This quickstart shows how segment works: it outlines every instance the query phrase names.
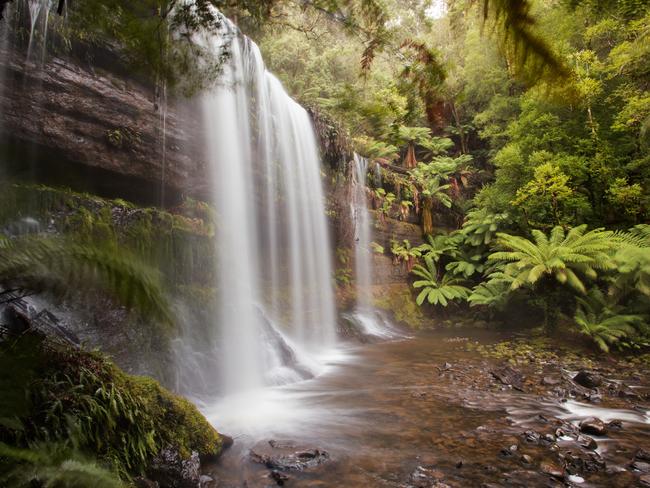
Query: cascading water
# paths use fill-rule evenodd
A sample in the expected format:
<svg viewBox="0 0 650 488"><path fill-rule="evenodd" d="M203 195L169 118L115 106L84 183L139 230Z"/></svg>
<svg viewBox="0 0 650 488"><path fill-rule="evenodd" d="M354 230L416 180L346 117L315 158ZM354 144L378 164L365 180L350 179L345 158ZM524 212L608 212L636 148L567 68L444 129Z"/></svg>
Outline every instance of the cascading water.
<svg viewBox="0 0 650 488"><path fill-rule="evenodd" d="M28 0L27 3L30 20L30 29L27 54L27 59L30 59L36 26L42 11L44 11L45 17L43 35L43 53L45 53L45 49L49 17L49 11L51 7L51 0Z"/></svg>
<svg viewBox="0 0 650 488"><path fill-rule="evenodd" d="M368 163L367 159L355 153L354 158L353 185L353 193L351 201L351 212L355 231L354 240L357 305L358 309L369 309L371 300L372 269L370 249L371 237L371 225L367 199L367 181Z"/></svg>
<svg viewBox="0 0 650 488"><path fill-rule="evenodd" d="M357 298L356 306L351 318L359 327L364 334L381 338L392 338L398 335L385 316L373 307L372 302L373 271L371 246L372 238L372 225L370 213L368 209L367 188L368 159L354 153L354 166L352 174L352 195L350 207L354 229L354 242L356 289Z"/></svg>
<svg viewBox="0 0 650 488"><path fill-rule="evenodd" d="M210 185L219 218L216 231L218 266L216 333L208 334L208 353L218 357L221 393L230 393L297 381L313 375L311 357L334 345L336 339L334 298L331 280L332 267L317 144L309 114L284 91L280 82L266 70L258 47L249 39L241 35L233 24L225 18L221 35L208 37L206 44L217 54L227 46L228 55L218 84L202 97L202 104L206 137L206 155L211 171Z"/></svg>

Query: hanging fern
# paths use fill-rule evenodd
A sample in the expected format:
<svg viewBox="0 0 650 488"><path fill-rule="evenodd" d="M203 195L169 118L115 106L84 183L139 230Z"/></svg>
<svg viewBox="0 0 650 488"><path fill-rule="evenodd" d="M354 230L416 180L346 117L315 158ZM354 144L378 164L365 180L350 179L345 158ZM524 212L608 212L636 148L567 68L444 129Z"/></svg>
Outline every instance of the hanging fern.
<svg viewBox="0 0 650 488"><path fill-rule="evenodd" d="M81 244L57 238L34 236L25 236L14 239L0 239L0 283L37 292L45 291L61 297L73 291L84 293L94 289L106 290L127 307L135 309L158 320L165 325L171 324L171 315L162 290L158 274L125 251L113 248L103 248L87 244Z"/></svg>

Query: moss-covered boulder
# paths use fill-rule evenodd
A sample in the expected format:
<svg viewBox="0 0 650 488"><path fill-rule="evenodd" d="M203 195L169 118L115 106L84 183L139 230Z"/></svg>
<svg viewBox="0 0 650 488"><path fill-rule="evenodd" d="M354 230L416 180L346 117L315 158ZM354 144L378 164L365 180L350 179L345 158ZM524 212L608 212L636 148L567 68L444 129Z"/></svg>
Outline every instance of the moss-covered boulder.
<svg viewBox="0 0 650 488"><path fill-rule="evenodd" d="M163 450L175 452L181 461L199 457L203 459L217 457L229 441L213 428L191 402L165 389L151 378L131 376L123 372L104 356L96 352L89 352L53 342L35 333L28 333L17 339L0 340L0 444L23 449L45 442L70 442L85 455L95 458L99 464L112 471L125 482L149 472ZM0 471L15 468L15 460L0 459Z"/></svg>

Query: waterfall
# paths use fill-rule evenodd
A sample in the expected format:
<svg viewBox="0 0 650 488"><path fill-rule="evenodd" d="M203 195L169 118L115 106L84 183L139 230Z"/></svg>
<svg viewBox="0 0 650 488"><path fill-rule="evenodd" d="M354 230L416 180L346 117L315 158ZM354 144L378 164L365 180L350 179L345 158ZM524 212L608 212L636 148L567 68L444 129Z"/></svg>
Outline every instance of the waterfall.
<svg viewBox="0 0 650 488"><path fill-rule="evenodd" d="M45 55L49 20L49 12L52 6L52 0L28 0L27 3L30 20L30 29L27 54L27 59L29 60L31 56L32 48L36 26L42 11L44 11L45 18L42 36L42 53L41 60L44 60Z"/></svg>
<svg viewBox="0 0 650 488"><path fill-rule="evenodd" d="M218 84L203 95L201 103L206 134L206 156L210 169L210 185L218 216L216 242L218 259L217 312L213 325L219 333L212 335L212 348L218 356L223 391L232 392L298 380L310 375L309 357L331 347L336 339L334 295L331 282L332 266L317 141L308 113L286 93L280 82L266 70L258 47L225 18L220 36L209 36L205 42L215 52L220 52L228 42L228 55Z"/></svg>
<svg viewBox="0 0 650 488"><path fill-rule="evenodd" d="M368 205L367 185L368 165L368 159L354 153L354 167L352 173L352 196L350 206L351 215L354 226L354 246L356 289L357 300L354 312L347 317L354 322L365 335L381 338L392 338L400 335L392 326L387 318L374 307L372 303L373 268L372 263L372 223Z"/></svg>
<svg viewBox="0 0 650 488"><path fill-rule="evenodd" d="M371 251L370 247L372 236L371 223L368 209L367 192L367 181L368 163L367 159L355 153L354 158L353 185L353 193L351 201L351 212L354 225L354 244L357 306L358 310L367 310L371 308L371 294L372 276Z"/></svg>

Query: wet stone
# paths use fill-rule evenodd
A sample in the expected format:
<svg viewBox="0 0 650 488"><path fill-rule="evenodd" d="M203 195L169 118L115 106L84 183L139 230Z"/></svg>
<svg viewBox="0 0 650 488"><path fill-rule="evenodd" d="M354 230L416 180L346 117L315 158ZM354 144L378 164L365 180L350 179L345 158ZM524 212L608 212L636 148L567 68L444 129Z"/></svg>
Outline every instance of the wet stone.
<svg viewBox="0 0 650 488"><path fill-rule="evenodd" d="M604 471L606 467L606 464L597 452L567 452L564 460L566 468L571 474L580 473L592 473Z"/></svg>
<svg viewBox="0 0 650 488"><path fill-rule="evenodd" d="M577 437L576 441L580 446L585 448L594 450L597 449L598 445L596 441L592 438L586 435L581 434Z"/></svg>
<svg viewBox="0 0 650 488"><path fill-rule="evenodd" d="M494 369L490 371L490 374L503 385L510 386L515 389L519 391L523 391L523 386L524 376L520 372L516 370L511 366L508 365L503 367Z"/></svg>
<svg viewBox="0 0 650 488"><path fill-rule="evenodd" d="M650 475L643 475L639 478L639 482L640 486L645 487L650 487Z"/></svg>
<svg viewBox="0 0 650 488"><path fill-rule="evenodd" d="M650 452L647 451L641 448L640 450L639 448L635 454L635 458L639 460L646 461L650 461Z"/></svg>
<svg viewBox="0 0 650 488"><path fill-rule="evenodd" d="M523 464L530 465L533 463L533 460L531 456L526 454L525 454L521 456L521 461Z"/></svg>
<svg viewBox="0 0 650 488"><path fill-rule="evenodd" d="M205 475L201 475L199 479L199 482L200 488L216 488L217 486L217 481L213 478L210 476Z"/></svg>
<svg viewBox="0 0 650 488"><path fill-rule="evenodd" d="M278 486L284 486L286 482L290 480L290 478L288 475L277 470L272 470L269 476Z"/></svg>
<svg viewBox="0 0 650 488"><path fill-rule="evenodd" d="M409 478L409 486L416 488L441 488L448 486L442 482L444 475L443 473L435 469L418 466L411 474Z"/></svg>
<svg viewBox="0 0 650 488"><path fill-rule="evenodd" d="M543 463L540 468L543 473L557 479L563 479L565 476L565 471L562 467L549 463Z"/></svg>
<svg viewBox="0 0 650 488"><path fill-rule="evenodd" d="M546 376L542 378L541 383L542 385L549 386L555 386L560 384L561 380L559 378L548 376Z"/></svg>
<svg viewBox="0 0 650 488"><path fill-rule="evenodd" d="M582 370L573 378L574 382L586 388L590 388L591 389L599 387L603 384L603 380L601 376L593 372Z"/></svg>
<svg viewBox="0 0 650 488"><path fill-rule="evenodd" d="M604 436L607 432L606 425L599 419L594 417L590 417L583 420L580 424L580 431L586 434L594 435L599 436Z"/></svg>
<svg viewBox="0 0 650 488"><path fill-rule="evenodd" d="M534 431L530 430L524 432L524 439L527 443L534 444L538 443L540 439L540 434Z"/></svg>
<svg viewBox="0 0 650 488"><path fill-rule="evenodd" d="M634 461L631 465L632 469L645 473L649 473L650 471L650 463L645 462L641 461Z"/></svg>
<svg viewBox="0 0 650 488"><path fill-rule="evenodd" d="M267 443L261 443L255 446L250 452L250 459L254 462L265 465L269 469L283 471L302 471L309 468L317 466L329 460L329 453L323 450L316 448L301 448L291 443L284 443L276 441L271 441Z"/></svg>
<svg viewBox="0 0 650 488"><path fill-rule="evenodd" d="M613 419L615 420L610 421L607 425L608 428L614 430L620 430L623 428L623 424L621 420L617 419Z"/></svg>

